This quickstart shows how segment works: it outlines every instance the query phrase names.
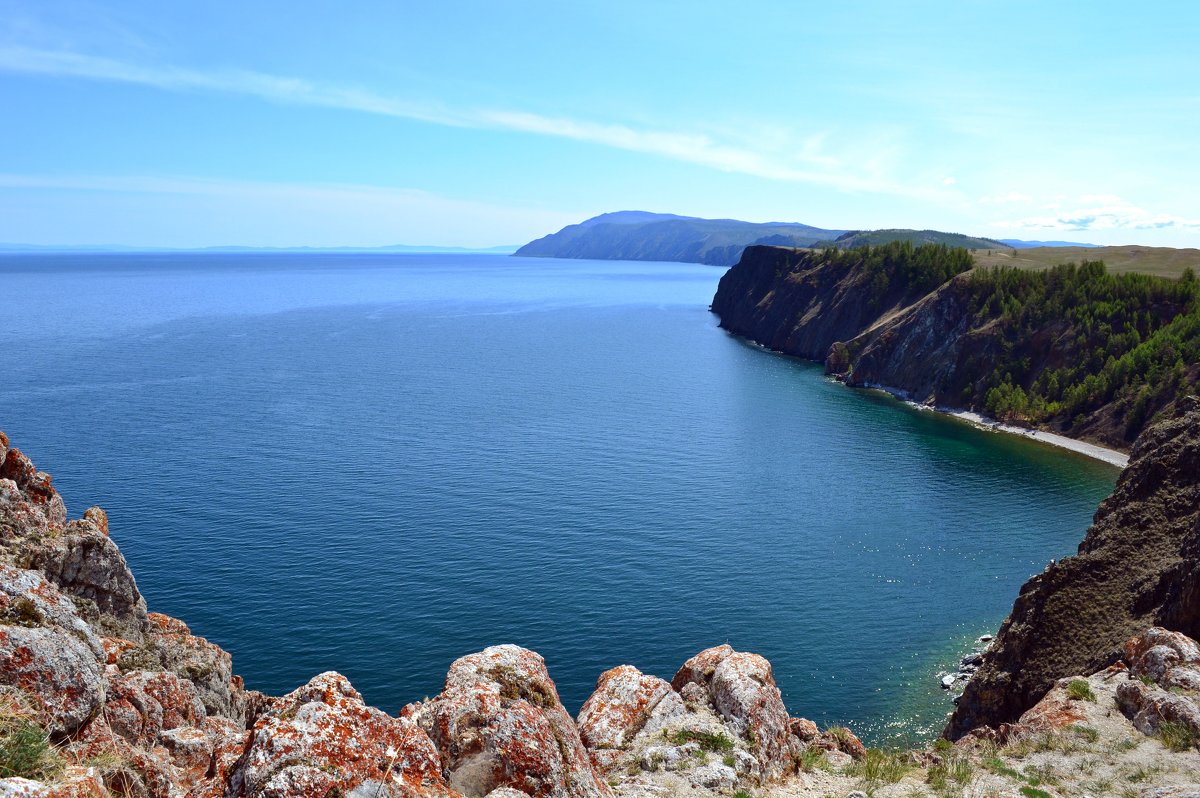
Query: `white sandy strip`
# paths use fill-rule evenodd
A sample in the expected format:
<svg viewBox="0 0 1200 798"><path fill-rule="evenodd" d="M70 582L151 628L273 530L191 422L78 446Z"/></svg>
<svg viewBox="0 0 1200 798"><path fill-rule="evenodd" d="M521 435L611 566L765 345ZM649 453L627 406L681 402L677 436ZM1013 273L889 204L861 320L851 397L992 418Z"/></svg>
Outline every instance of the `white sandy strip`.
<svg viewBox="0 0 1200 798"><path fill-rule="evenodd" d="M988 419L977 413L969 411L935 408L940 412L968 421L981 428L1018 435L1079 453L1124 469L1128 464L1129 456L1119 451L1091 444L1053 433L1015 426Z"/></svg>
<svg viewBox="0 0 1200 798"><path fill-rule="evenodd" d="M1073 439L1063 435L1006 424L986 417L975 412L914 402L906 391L886 386L870 383L861 387L885 392L913 407L918 409L945 414L968 422L981 429L1017 435L1078 453L1123 469L1128 465L1129 456L1119 451Z"/></svg>

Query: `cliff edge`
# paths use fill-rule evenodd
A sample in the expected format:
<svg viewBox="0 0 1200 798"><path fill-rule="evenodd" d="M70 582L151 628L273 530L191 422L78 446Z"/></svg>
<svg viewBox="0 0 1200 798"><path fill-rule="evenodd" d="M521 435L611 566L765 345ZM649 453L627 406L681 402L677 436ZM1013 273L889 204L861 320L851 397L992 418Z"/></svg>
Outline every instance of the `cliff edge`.
<svg viewBox="0 0 1200 798"><path fill-rule="evenodd" d="M897 242L847 251L748 246L739 262L721 278L711 306L724 329L774 350L824 363L828 372L852 386L884 387L916 402L974 410L1011 423L1038 428L1126 452L1146 425L1200 385L1200 282L1108 273L1102 263L1069 264L1042 271L976 268L968 250Z"/></svg>
<svg viewBox="0 0 1200 798"><path fill-rule="evenodd" d="M1112 495L1102 503L1076 555L1052 564L1025 584L978 671L969 682L947 726L946 735L953 740L983 725L994 727L1015 721L1064 675L1095 672L1121 659L1124 642L1149 626L1158 625L1195 637L1200 636L1200 400L1193 397L1180 401L1174 416L1148 429L1137 442Z"/></svg>

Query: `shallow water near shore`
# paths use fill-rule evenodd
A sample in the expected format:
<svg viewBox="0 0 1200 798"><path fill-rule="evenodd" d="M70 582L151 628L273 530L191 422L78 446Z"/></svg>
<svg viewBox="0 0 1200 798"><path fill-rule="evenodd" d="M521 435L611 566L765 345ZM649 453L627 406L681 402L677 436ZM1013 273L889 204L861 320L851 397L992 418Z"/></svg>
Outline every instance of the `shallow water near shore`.
<svg viewBox="0 0 1200 798"><path fill-rule="evenodd" d="M827 380L819 367L762 351L724 333L707 309L722 270L701 265L520 259L496 255L141 255L1 256L0 428L54 478L74 516L93 503L103 506L152 610L175 615L230 651L248 686L281 695L328 668L344 672L369 701L391 711L437 691L452 659L494 643L514 642L542 653L568 709L575 713L603 670L626 662L669 679L684 658L723 641L770 658L789 710L825 725L844 722L875 744L908 742L936 732L951 705L935 678L1006 615L1021 583L1052 559L1071 554L1119 472L1084 456L989 432Z"/></svg>

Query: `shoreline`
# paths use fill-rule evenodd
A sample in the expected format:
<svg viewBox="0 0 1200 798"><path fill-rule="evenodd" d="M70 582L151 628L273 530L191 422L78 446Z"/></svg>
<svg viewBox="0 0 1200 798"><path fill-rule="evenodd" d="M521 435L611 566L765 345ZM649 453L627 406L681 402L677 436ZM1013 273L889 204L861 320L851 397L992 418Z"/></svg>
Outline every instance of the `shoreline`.
<svg viewBox="0 0 1200 798"><path fill-rule="evenodd" d="M1074 452L1122 469L1128 465L1129 455L1117 450L1082 441L1059 434L1009 424L992 419L974 411L938 405L925 404L912 400L908 392L888 386L873 384L854 386L839 380L846 386L881 391L917 409L942 414L968 423L980 430L1015 435Z"/></svg>
<svg viewBox="0 0 1200 798"><path fill-rule="evenodd" d="M895 387L872 383L853 385L838 376L826 374L826 378L853 389L879 391L915 409L941 414L969 424L980 430L1015 435L1080 454L1123 470L1128 465L1129 455L1120 451L1082 441L1058 434L1004 423L973 411L941 405L931 405L913 400L909 392ZM819 364L818 361L773 349L754 340L721 327L724 332L747 345L772 354L795 358L805 362Z"/></svg>

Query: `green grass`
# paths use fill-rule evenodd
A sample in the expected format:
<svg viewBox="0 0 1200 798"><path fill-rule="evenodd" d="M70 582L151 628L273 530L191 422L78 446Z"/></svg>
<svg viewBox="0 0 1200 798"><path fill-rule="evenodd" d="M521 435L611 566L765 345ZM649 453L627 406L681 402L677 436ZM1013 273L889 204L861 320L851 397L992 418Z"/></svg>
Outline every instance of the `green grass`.
<svg viewBox="0 0 1200 798"><path fill-rule="evenodd" d="M1065 262L1080 262L1084 260L1103 260L1112 272L1129 272L1171 278L1179 278L1188 266L1200 272L1200 250L1136 246L1111 246L1096 248L1062 247L1045 247L1017 250L1014 258L1011 249L979 250L972 252L977 264L988 266L1007 265L1025 269L1040 270Z"/></svg>
<svg viewBox="0 0 1200 798"><path fill-rule="evenodd" d="M1066 691L1069 699L1076 700L1084 700L1092 702L1096 702L1096 697L1089 683L1084 679L1073 679L1069 684Z"/></svg>
<svg viewBox="0 0 1200 798"><path fill-rule="evenodd" d="M798 770L810 773L818 769L824 769L826 765L826 761L823 750L815 747L810 747L803 750L796 758L796 765Z"/></svg>
<svg viewBox="0 0 1200 798"><path fill-rule="evenodd" d="M683 745L689 742L697 742L703 750L713 752L726 752L734 750L734 741L722 732L712 733L689 729L681 729L674 731L667 731L663 733L667 740L676 745Z"/></svg>
<svg viewBox="0 0 1200 798"><path fill-rule="evenodd" d="M1019 792L1027 798L1052 798L1051 794L1045 791L1032 786L1024 785L1019 788Z"/></svg>
<svg viewBox="0 0 1200 798"><path fill-rule="evenodd" d="M1164 722L1160 727L1156 735L1157 739L1167 748L1172 751L1181 752L1200 746L1200 734L1184 724L1175 722Z"/></svg>
<svg viewBox="0 0 1200 798"><path fill-rule="evenodd" d="M1003 760L996 756L984 758L982 764L984 768L998 775L1003 775L1015 780L1023 780L1024 777L1016 770L1004 764Z"/></svg>
<svg viewBox="0 0 1200 798"><path fill-rule="evenodd" d="M51 744L45 731L28 719L8 717L0 728L0 778L20 777L44 781L61 771L63 764L58 752Z"/></svg>
<svg viewBox="0 0 1200 798"><path fill-rule="evenodd" d="M940 796L948 796L954 794L971 783L974 779L974 765L968 757L947 757L942 764L930 767L927 772L927 782ZM954 784L958 787L956 791Z"/></svg>
<svg viewBox="0 0 1200 798"><path fill-rule="evenodd" d="M873 749L867 749L865 757L851 763L845 767L843 772L848 775L859 777L866 782L891 784L900 781L913 767L903 754Z"/></svg>

